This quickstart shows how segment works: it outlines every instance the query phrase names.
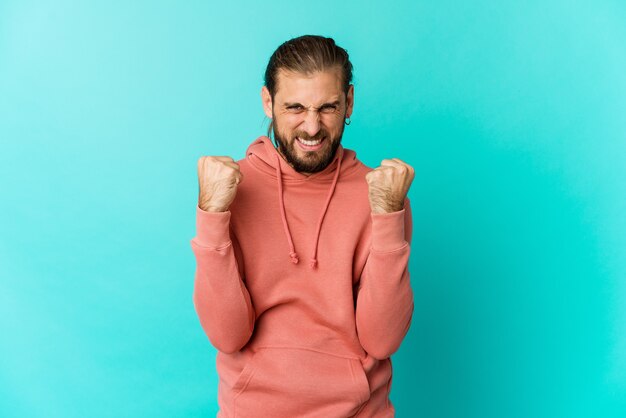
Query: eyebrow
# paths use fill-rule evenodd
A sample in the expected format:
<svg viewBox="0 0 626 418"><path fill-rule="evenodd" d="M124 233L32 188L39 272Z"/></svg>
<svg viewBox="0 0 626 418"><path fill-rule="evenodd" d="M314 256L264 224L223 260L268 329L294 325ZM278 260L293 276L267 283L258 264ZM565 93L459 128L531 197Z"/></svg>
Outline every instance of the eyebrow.
<svg viewBox="0 0 626 418"><path fill-rule="evenodd" d="M296 102L284 102L284 106L287 107L296 106L300 106L304 107L305 106L301 104ZM342 103L338 100L336 100L336 101L328 103L325 103L320 106L321 107L328 105L333 105L337 106L341 104Z"/></svg>

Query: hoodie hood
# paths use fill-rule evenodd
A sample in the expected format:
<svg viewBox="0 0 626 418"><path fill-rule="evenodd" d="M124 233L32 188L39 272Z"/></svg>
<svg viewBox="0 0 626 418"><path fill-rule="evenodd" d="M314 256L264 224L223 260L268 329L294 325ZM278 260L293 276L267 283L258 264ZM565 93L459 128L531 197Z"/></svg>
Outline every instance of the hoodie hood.
<svg viewBox="0 0 626 418"><path fill-rule="evenodd" d="M354 170L359 164L354 151L345 148L340 144L331 163L322 171L309 175L302 174L291 167L278 151L268 136L262 135L252 142L246 152L246 157L254 167L266 175L275 178L277 185L277 197L279 201L280 213L286 238L290 249L289 256L294 264L299 263L299 256L295 248L287 220L284 204L283 187L283 182L303 182L301 187L306 187L307 182L313 182L330 183L325 203L319 217L314 238L313 252L310 257L309 265L311 269L317 268L317 251L320 233L324 218L340 176L344 176L349 172Z"/></svg>

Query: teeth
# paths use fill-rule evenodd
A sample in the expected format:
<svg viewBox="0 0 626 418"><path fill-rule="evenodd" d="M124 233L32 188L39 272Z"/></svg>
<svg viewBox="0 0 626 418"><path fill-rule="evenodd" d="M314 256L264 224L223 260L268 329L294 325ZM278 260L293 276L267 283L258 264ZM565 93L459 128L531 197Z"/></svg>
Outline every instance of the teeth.
<svg viewBox="0 0 626 418"><path fill-rule="evenodd" d="M319 140L314 141L304 140L298 137L297 139L302 143L309 146L313 146L318 144L322 141L321 139Z"/></svg>

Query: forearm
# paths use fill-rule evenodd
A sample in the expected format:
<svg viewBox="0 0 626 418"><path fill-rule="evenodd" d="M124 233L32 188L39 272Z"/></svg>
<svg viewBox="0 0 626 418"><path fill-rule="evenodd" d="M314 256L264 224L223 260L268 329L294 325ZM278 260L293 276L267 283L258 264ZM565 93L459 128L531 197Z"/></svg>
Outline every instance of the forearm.
<svg viewBox="0 0 626 418"><path fill-rule="evenodd" d="M255 316L249 293L242 279L229 232L230 212L210 213L197 208L197 235L190 241L196 260L196 266L193 301L200 322L211 343L220 351L228 353L241 349L249 340L253 332Z"/></svg>
<svg viewBox="0 0 626 418"><path fill-rule="evenodd" d="M371 355L380 359L388 358L398 349L410 326L414 307L414 301L408 267L412 229L410 206L408 200L403 210L385 214L372 214L372 239L370 252L359 283L356 311L356 323L359 340L366 351Z"/></svg>

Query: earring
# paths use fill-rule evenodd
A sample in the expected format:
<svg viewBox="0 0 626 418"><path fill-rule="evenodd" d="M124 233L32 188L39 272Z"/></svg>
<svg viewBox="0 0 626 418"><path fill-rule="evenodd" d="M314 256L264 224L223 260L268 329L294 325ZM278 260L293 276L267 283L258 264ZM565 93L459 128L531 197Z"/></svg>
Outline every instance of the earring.
<svg viewBox="0 0 626 418"><path fill-rule="evenodd" d="M346 125L350 125L351 121L349 116L347 119L346 117L345 124Z"/></svg>

